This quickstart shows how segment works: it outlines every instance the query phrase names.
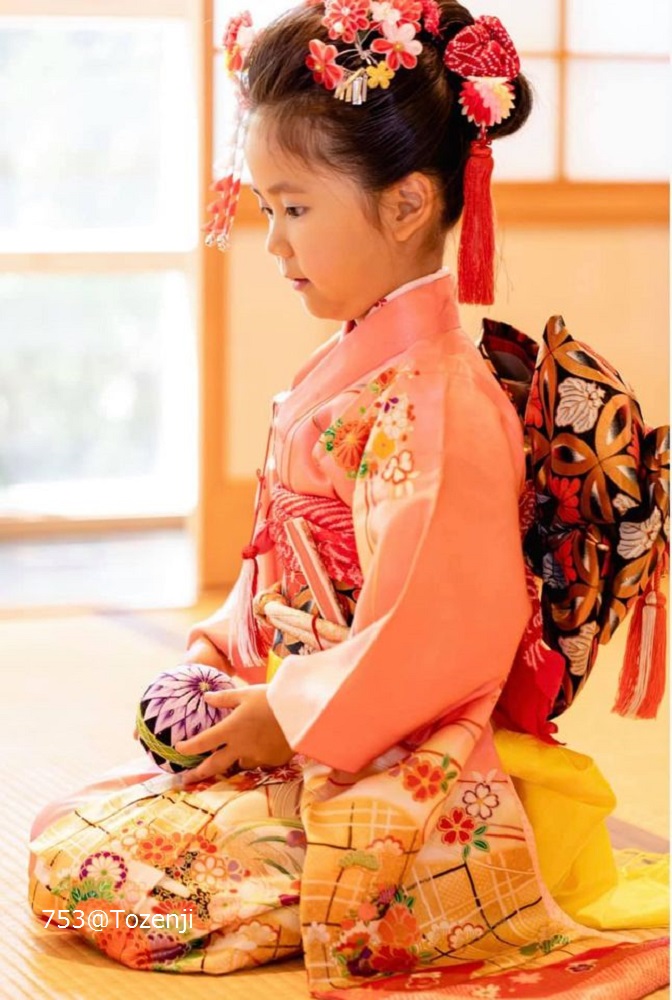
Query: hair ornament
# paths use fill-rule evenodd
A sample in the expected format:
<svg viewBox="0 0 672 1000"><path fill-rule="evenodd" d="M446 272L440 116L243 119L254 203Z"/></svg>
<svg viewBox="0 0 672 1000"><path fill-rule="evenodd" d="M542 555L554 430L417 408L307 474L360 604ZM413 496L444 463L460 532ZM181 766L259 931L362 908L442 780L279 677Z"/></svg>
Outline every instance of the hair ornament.
<svg viewBox="0 0 672 1000"><path fill-rule="evenodd" d="M230 18L226 26L223 38L225 64L229 77L235 85L237 98L232 136L220 176L209 188L218 196L206 209L212 216L211 220L202 227L207 234L205 240L207 246L214 246L223 251L229 248L231 231L240 195L242 173L244 158L244 146L249 120L249 114L243 98L241 86L244 72L243 68L250 48L256 36L250 12L245 11Z"/></svg>
<svg viewBox="0 0 672 1000"><path fill-rule="evenodd" d="M520 74L520 59L510 36L497 17L486 15L460 30L449 43L444 54L444 63L449 70L463 79L458 101L464 116L478 128L478 136L471 144L464 175L464 205L458 261L458 293L460 302L490 304L494 302L494 222L490 184L493 167L492 151L487 129L509 117L515 103L515 93L511 82Z"/></svg>
<svg viewBox="0 0 672 1000"><path fill-rule="evenodd" d="M365 102L370 89L387 89L399 69L414 69L424 45L416 37L423 28L434 35L439 33L440 10L435 0L384 0L378 3L367 0L326 0L322 24L327 28L330 41L344 43L349 48L342 48L314 39L309 43L310 53L306 59L306 64L313 74L315 82L334 92L334 97L359 106Z"/></svg>
<svg viewBox="0 0 672 1000"><path fill-rule="evenodd" d="M247 54L256 34L249 11L245 11L240 14L232 16L229 20L225 29L223 44L227 69L230 75L234 77L241 72Z"/></svg>
<svg viewBox="0 0 672 1000"><path fill-rule="evenodd" d="M514 79L520 74L520 60L510 36L497 17L487 15L477 18L474 23L463 28L448 44L444 57L444 62L447 68L464 79L459 99L463 114L482 130L499 123L509 116L514 105L514 91L509 81Z"/></svg>

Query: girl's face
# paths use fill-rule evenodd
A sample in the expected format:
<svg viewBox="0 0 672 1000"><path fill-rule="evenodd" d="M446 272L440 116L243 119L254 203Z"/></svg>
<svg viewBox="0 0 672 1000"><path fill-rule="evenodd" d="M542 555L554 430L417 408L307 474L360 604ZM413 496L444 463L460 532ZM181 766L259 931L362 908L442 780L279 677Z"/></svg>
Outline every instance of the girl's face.
<svg viewBox="0 0 672 1000"><path fill-rule="evenodd" d="M247 158L261 210L267 215L269 227L266 248L277 260L281 274L292 282L294 288L302 297L305 308L314 316L344 321L362 316L375 302L403 282L394 242L377 229L365 212L363 196L355 183L335 172L290 158L268 142L269 135L262 116L256 113L251 120L246 147Z"/></svg>

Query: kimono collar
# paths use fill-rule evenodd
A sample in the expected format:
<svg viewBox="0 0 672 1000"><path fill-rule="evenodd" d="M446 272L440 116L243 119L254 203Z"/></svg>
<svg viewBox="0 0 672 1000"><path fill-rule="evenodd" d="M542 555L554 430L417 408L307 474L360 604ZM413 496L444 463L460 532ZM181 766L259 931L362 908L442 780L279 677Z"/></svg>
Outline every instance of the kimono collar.
<svg viewBox="0 0 672 1000"><path fill-rule="evenodd" d="M375 303L367 312L362 319L357 320L353 319L346 322L343 329L343 334L346 335L350 333L362 322L380 308L402 294L413 289L432 282L451 273L448 267L441 267L435 272L407 282L393 290Z"/></svg>
<svg viewBox="0 0 672 1000"><path fill-rule="evenodd" d="M382 304L378 304L348 333L345 327L317 352L295 379L290 393L283 394L280 423L287 426L321 401L328 399L383 369L395 358L419 341L439 338L461 327L456 299L455 278L444 268L434 274L409 283L387 296Z"/></svg>

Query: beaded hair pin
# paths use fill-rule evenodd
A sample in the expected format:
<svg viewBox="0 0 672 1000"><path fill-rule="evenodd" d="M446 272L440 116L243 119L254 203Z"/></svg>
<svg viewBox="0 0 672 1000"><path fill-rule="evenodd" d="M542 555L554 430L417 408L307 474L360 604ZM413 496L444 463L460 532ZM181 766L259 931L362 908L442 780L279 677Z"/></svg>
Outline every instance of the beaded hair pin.
<svg viewBox="0 0 672 1000"><path fill-rule="evenodd" d="M249 120L249 113L243 98L242 86L245 62L250 48L256 36L250 12L245 11L230 18L226 27L223 40L226 69L237 93L233 134L222 176L209 187L218 197L207 206L207 211L212 214L212 219L201 228L206 232L205 242L207 246L214 246L223 251L229 250L231 231L239 199L244 158L244 146Z"/></svg>

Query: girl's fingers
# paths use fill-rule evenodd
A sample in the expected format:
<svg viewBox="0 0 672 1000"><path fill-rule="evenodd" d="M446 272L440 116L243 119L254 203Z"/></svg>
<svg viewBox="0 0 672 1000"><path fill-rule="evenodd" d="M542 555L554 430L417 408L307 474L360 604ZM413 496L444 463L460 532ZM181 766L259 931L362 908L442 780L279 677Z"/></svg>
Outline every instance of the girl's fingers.
<svg viewBox="0 0 672 1000"><path fill-rule="evenodd" d="M227 771L236 763L237 757L235 751L227 747L225 747L220 750L212 754L196 768L185 772L183 780L184 784L192 784L213 776Z"/></svg>
<svg viewBox="0 0 672 1000"><path fill-rule="evenodd" d="M178 742L175 746L176 751L187 755L215 750L220 747L226 742L226 737L222 735L222 727L226 727L224 731L228 730L228 716L219 722L195 736L187 740ZM238 706L241 700L239 690L225 690L208 692L203 696L207 702L217 708L234 708Z"/></svg>
<svg viewBox="0 0 672 1000"><path fill-rule="evenodd" d="M180 754L190 755L215 751L221 748L227 741L226 737L229 728L227 718L187 740L179 741L174 745L174 749Z"/></svg>
<svg viewBox="0 0 672 1000"><path fill-rule="evenodd" d="M203 695L205 701L209 704L219 708L233 708L240 704L241 698L239 690L231 689L230 690L210 691Z"/></svg>

